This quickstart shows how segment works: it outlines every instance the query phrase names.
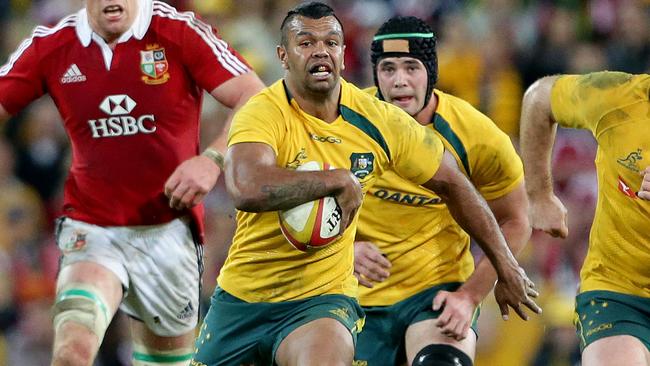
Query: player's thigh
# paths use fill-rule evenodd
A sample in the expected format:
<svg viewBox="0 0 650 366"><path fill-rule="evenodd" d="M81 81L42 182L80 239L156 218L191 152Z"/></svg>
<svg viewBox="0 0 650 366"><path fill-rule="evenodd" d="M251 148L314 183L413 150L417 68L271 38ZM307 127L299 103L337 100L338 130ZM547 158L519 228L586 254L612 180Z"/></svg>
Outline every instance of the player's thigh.
<svg viewBox="0 0 650 366"><path fill-rule="evenodd" d="M173 350L181 348L191 348L193 344L197 334L195 330L192 330L177 336L159 336L149 329L146 324L136 319L130 318L129 320L131 333L134 344L135 343L141 344L147 347L160 350Z"/></svg>
<svg viewBox="0 0 650 366"><path fill-rule="evenodd" d="M78 284L85 288L93 288L103 299L110 315L114 315L121 301L123 294L122 285L119 278L111 271L102 265L94 262L81 261L69 264L61 268L57 280L57 298L63 295L67 291L73 290Z"/></svg>
<svg viewBox="0 0 650 366"><path fill-rule="evenodd" d="M355 365L373 366L392 365L399 364L405 360L404 349L404 336L408 323L401 315L409 315L405 309L399 306L375 306L373 307L364 307L365 317L365 323L362 330L358 335L355 350Z"/></svg>
<svg viewBox="0 0 650 366"><path fill-rule="evenodd" d="M281 366L305 365L312 364L335 365L348 365L352 364L354 351L354 342L353 337L349 330L340 322L332 318L321 318L302 325L291 332L280 344L276 353L276 362Z"/></svg>
<svg viewBox="0 0 650 366"><path fill-rule="evenodd" d="M132 361L134 366L147 365L188 365L192 356L193 343L196 333L192 330L177 336L159 336L149 329L146 324L134 319L130 319L130 326L133 346Z"/></svg>
<svg viewBox="0 0 650 366"><path fill-rule="evenodd" d="M583 350L582 357L582 366L602 366L615 365L638 366L645 366L650 365L650 354L647 347L637 338L629 335L618 335L599 339L590 344Z"/></svg>
<svg viewBox="0 0 650 366"><path fill-rule="evenodd" d="M131 259L125 265L129 274L129 288L120 308L131 317L142 322L155 334L162 337L178 337L193 331L198 323L200 283L202 268L202 247L194 242L190 228L183 219L177 219L168 223L154 226L150 228L127 231L124 237L129 243L121 248Z"/></svg>
<svg viewBox="0 0 650 366"><path fill-rule="evenodd" d="M73 359L80 360L91 360L95 355L102 341L107 328L119 305L122 295L122 288L119 279L110 271L97 263L89 262L75 262L62 268L57 281L57 293L52 311L55 336L53 347L53 364L58 365L60 361L64 363Z"/></svg>
<svg viewBox="0 0 650 366"><path fill-rule="evenodd" d="M647 357L647 353L650 346L650 299L616 292L599 290L581 293L576 298L576 314L575 318L576 332L579 338L583 357L588 357L588 362L597 362L596 358L601 356L609 358L622 357L623 360Z"/></svg>
<svg viewBox="0 0 650 366"><path fill-rule="evenodd" d="M273 335L278 331L274 316L280 312L280 318L287 309L282 304L274 303L249 303L236 297L217 286L211 300L211 305L200 327L200 331L195 343L192 365L220 366L241 365L267 365L272 364L272 354Z"/></svg>
<svg viewBox="0 0 650 366"><path fill-rule="evenodd" d="M355 299L341 295L322 295L302 300L287 302L284 306L291 306L291 311L284 316L273 346L271 354L278 364L283 366L300 364L305 365L351 365L353 360L354 348L358 333L362 330L364 322L364 312Z"/></svg>
<svg viewBox="0 0 650 366"><path fill-rule="evenodd" d="M123 297L123 287L128 278L120 252L115 248L108 229L65 217L61 217L56 224L56 242L62 254L59 273L57 279L57 301L60 297L84 295L94 300L102 301L102 305L112 317Z"/></svg>
<svg viewBox="0 0 650 366"><path fill-rule="evenodd" d="M427 345L434 344L447 344L459 349L473 360L475 356L476 342L477 338L474 330L470 329L466 338L462 341L458 341L443 334L440 329L435 325L436 319L427 319L410 325L407 329L405 339L406 353L409 366L418 352Z"/></svg>

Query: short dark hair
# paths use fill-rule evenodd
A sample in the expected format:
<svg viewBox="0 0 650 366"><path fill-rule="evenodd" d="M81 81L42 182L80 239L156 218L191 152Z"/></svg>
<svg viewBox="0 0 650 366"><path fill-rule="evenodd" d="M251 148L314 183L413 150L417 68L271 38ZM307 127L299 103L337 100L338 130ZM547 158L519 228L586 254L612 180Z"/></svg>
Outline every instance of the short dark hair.
<svg viewBox="0 0 650 366"><path fill-rule="evenodd" d="M291 22L295 17L300 16L306 17L312 19L319 19L324 17L331 16L335 18L341 26L343 30L343 26L340 20L336 15L333 9L329 6L321 2L313 1L312 2L300 4L289 11L283 20L280 27L281 35L281 44L285 46L288 44L287 29L287 24Z"/></svg>

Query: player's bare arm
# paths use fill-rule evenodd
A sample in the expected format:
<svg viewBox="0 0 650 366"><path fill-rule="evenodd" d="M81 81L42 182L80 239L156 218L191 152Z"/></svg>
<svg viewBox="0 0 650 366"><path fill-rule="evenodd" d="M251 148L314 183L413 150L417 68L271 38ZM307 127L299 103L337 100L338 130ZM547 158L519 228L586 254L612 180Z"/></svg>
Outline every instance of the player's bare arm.
<svg viewBox="0 0 650 366"><path fill-rule="evenodd" d="M452 215L459 225L475 239L495 268L498 276L498 280L495 291L495 296L503 317L507 318L509 311L508 307L512 307L525 320L527 316L522 305L537 313L541 312L541 308L536 304L529 294L535 286L519 265L508 247L499 227L489 207L466 177L459 170L455 160L449 152L445 152L440 167L432 179L422 185L432 190L442 198L447 205Z"/></svg>
<svg viewBox="0 0 650 366"><path fill-rule="evenodd" d="M390 275L390 271L391 263L382 253L376 245L368 241L355 241L354 246L354 272L355 276L358 280L360 285L371 288L373 287L373 282L381 282L387 279Z"/></svg>
<svg viewBox="0 0 650 366"><path fill-rule="evenodd" d="M213 90L211 94L216 100L231 110L224 125L224 129L210 145L203 154L191 158L180 164L168 179L165 185L165 193L170 201L170 207L181 210L192 207L200 202L213 188L221 172L226 143L226 136L234 113L247 102L250 97L260 91L264 86L255 72L250 72L240 75L225 82Z"/></svg>
<svg viewBox="0 0 650 366"><path fill-rule="evenodd" d="M462 340L467 336L475 309L493 288L497 278L496 272L488 259L484 257L479 262L474 272L464 284L456 291L452 292L442 291L434 298L433 306L436 311L444 305L444 310L438 318L437 323L444 333L458 340ZM512 191L502 197L486 201L495 217L510 249L516 255L525 246L530 237L531 231L527 215L528 203L523 181ZM538 293L534 288L529 288L528 296L537 297ZM450 327L455 324L455 328Z"/></svg>
<svg viewBox="0 0 650 366"><path fill-rule="evenodd" d="M226 181L226 188L234 201L235 207L242 211L255 212L272 211L288 209L309 201L330 195L334 196L342 210L341 230L345 229L354 216L362 201L362 193L360 184L356 177L347 169L339 169L324 171L296 171L277 166L275 153L271 147L262 143L242 143L231 146L228 150L225 161Z"/></svg>
<svg viewBox="0 0 650 366"><path fill-rule="evenodd" d="M530 238L531 233L531 229L528 217L528 200L526 194L524 182L522 182L512 191L502 197L495 199L486 201L497 221L510 250L516 256L524 247ZM475 271L465 284L470 291L475 295L480 302L487 296L492 289L497 278L494 268L487 258L483 258L477 265ZM530 296L537 296L535 291L533 294L529 293Z"/></svg>
<svg viewBox="0 0 650 366"><path fill-rule="evenodd" d="M530 202L530 218L532 229L539 229L553 236L565 238L568 234L567 219L567 212L565 207L553 192L553 187L551 169L551 154L557 128L557 123L552 119L551 102L551 89L557 77L547 77L539 80L530 87L525 94L522 105L521 124L521 146L522 158L525 168L526 188Z"/></svg>
<svg viewBox="0 0 650 366"><path fill-rule="evenodd" d="M226 143L227 135L234 113L249 100L252 96L256 94L264 88L264 84L255 72L251 71L229 80L213 90L210 94L218 101L225 106L231 109L226 121L223 132L211 143L209 147L221 152L225 153L227 144Z"/></svg>

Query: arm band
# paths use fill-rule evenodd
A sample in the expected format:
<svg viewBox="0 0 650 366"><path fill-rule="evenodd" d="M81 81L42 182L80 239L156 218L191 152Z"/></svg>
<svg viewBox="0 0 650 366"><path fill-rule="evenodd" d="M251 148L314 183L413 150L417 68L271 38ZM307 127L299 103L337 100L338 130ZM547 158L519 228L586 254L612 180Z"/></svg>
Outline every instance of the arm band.
<svg viewBox="0 0 650 366"><path fill-rule="evenodd" d="M212 160L219 168L223 168L224 164L224 158L223 154L212 148L207 148L201 155L205 156Z"/></svg>

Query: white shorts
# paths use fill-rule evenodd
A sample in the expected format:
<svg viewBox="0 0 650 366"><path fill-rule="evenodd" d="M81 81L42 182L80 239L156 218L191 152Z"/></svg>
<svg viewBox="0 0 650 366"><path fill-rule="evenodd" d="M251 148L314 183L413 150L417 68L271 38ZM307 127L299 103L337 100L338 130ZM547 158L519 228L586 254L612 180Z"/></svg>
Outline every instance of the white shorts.
<svg viewBox="0 0 650 366"><path fill-rule="evenodd" d="M199 296L203 254L201 245L194 241L189 225L189 219L179 218L164 224L147 226L103 227L64 217L57 220L56 240L59 248L62 252L61 268L80 261L90 261L106 267L120 279L124 289L124 297L119 308L130 316L144 322L151 331L160 336L178 336L193 330L198 323Z"/></svg>

